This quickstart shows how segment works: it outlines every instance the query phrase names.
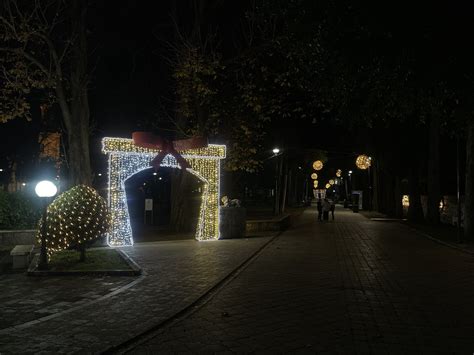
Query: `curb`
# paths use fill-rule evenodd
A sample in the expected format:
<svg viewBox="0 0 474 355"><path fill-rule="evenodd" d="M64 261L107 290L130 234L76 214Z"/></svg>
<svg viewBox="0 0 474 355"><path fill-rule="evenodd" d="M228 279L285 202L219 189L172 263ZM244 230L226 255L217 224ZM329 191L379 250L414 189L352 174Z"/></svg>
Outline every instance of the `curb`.
<svg viewBox="0 0 474 355"><path fill-rule="evenodd" d="M35 254L35 255L26 273L28 277L29 276L37 277L52 276L119 276L138 276L142 274L142 270L135 261L132 260L123 250L115 249L119 255L120 255L130 268L130 269L101 270L79 271L59 271L37 270L37 266L39 257L39 254Z"/></svg>
<svg viewBox="0 0 474 355"><path fill-rule="evenodd" d="M225 276L195 300L173 315L153 326L141 333L117 345L114 345L101 352L101 354L123 354L136 347L132 345L138 345L149 338L154 332L171 324L195 311L214 297L218 292L218 291L235 277L253 261L264 249L278 238L284 231L280 231L264 244L242 262Z"/></svg>
<svg viewBox="0 0 474 355"><path fill-rule="evenodd" d="M396 221L394 220L386 221L388 222L395 222L400 224L401 225L406 227L413 232L417 234L433 241L437 243L451 248L467 254L474 255L474 251L467 249L455 244L441 240L428 234L417 229L403 222L406 220L400 220ZM366 218L372 222L372 218L367 217L363 215ZM378 222L376 219L374 222Z"/></svg>
<svg viewBox="0 0 474 355"><path fill-rule="evenodd" d="M439 239L416 229L407 225L404 225L408 228L417 234L418 234L426 238L443 245L471 255L474 255L474 251L469 250L459 246L458 245L443 241Z"/></svg>

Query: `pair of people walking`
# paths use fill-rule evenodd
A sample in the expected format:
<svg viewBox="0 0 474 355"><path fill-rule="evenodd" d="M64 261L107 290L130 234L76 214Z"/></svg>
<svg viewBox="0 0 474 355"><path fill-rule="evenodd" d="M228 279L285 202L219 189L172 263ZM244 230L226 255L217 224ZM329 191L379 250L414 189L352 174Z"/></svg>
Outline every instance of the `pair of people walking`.
<svg viewBox="0 0 474 355"><path fill-rule="evenodd" d="M331 202L326 198L325 197L322 201L320 197L317 202L318 217L318 221L328 221L329 219L329 212L331 212L332 216L332 220L334 220L335 203L332 200Z"/></svg>

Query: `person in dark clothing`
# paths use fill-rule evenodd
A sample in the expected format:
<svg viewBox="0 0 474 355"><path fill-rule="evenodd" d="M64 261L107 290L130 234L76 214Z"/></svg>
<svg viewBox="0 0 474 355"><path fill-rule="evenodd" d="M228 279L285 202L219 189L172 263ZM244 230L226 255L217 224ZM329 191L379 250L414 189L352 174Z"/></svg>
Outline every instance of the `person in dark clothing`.
<svg viewBox="0 0 474 355"><path fill-rule="evenodd" d="M330 204L327 198L326 197L322 203L323 219L324 221L328 221L329 219Z"/></svg>
<svg viewBox="0 0 474 355"><path fill-rule="evenodd" d="M318 199L317 203L318 217L318 221L322 221L322 203L321 199Z"/></svg>
<svg viewBox="0 0 474 355"><path fill-rule="evenodd" d="M335 204L336 203L332 200L330 203L330 209L332 216L332 220L334 220Z"/></svg>

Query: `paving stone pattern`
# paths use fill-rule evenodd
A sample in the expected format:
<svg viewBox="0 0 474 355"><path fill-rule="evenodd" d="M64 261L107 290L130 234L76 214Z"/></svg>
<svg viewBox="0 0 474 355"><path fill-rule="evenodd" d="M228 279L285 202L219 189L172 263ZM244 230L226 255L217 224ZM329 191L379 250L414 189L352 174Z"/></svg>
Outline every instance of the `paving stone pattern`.
<svg viewBox="0 0 474 355"><path fill-rule="evenodd" d="M296 228L286 232L270 245L244 270L201 308L178 322L156 332L147 341L137 344L131 353L304 353L377 354L472 354L474 350L474 257L429 240L398 223L369 221L361 215L339 209L336 214L336 222L317 222L314 210L306 211Z"/></svg>
<svg viewBox="0 0 474 355"><path fill-rule="evenodd" d="M6 328L13 327L48 316L63 312L103 296L127 284L135 278L128 277L28 277L25 273L14 272L16 273L0 274L0 332Z"/></svg>
<svg viewBox="0 0 474 355"><path fill-rule="evenodd" d="M122 248L145 270L145 275L138 278L98 278L58 278L32 279L17 275L3 275L0 279L1 294L0 300L9 299L9 305L1 304L0 354L50 353L97 353L119 344L131 337L135 336L175 314L193 302L227 275L268 241L269 237L200 242L194 240L137 244L133 247ZM30 320L28 313L32 312L41 314L41 310L57 312L53 318L33 324L23 322ZM71 303L78 302L84 299L89 299L78 309L71 307Z"/></svg>

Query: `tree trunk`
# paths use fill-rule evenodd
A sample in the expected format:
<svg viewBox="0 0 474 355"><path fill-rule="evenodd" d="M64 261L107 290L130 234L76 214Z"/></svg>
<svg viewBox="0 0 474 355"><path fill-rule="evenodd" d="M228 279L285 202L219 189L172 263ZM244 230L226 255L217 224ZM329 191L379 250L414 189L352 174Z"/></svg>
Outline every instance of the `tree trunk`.
<svg viewBox="0 0 474 355"><path fill-rule="evenodd" d="M474 240L474 122L472 119L468 121L468 127L466 147L466 181L465 194L464 217L464 235L466 240Z"/></svg>
<svg viewBox="0 0 474 355"><path fill-rule="evenodd" d="M417 166L411 169L411 174L409 180L409 197L408 220L411 222L418 223L423 221L424 217L421 203L421 199L419 185L419 175Z"/></svg>
<svg viewBox="0 0 474 355"><path fill-rule="evenodd" d="M374 162L373 167L373 173L372 194L372 209L378 212L382 209L380 202L379 186L380 182L379 169L379 164L378 159Z"/></svg>
<svg viewBox="0 0 474 355"><path fill-rule="evenodd" d="M72 48L72 60L73 66L70 79L70 100L67 100L66 90L63 84L63 81L59 74L57 80L56 91L59 103L62 113L68 136L68 145L69 185L72 186L80 184L91 185L91 169L89 147L89 126L90 116L87 91L89 82L87 58L86 30L85 25L86 10L80 1L72 1L72 32L75 36L75 40ZM62 73L59 69L58 74Z"/></svg>
<svg viewBox="0 0 474 355"><path fill-rule="evenodd" d="M193 206L190 205L190 199L192 183L192 175L181 169L174 169L171 174L171 202L170 225L173 230L177 232L191 232L194 226L192 220L193 214Z"/></svg>
<svg viewBox="0 0 474 355"><path fill-rule="evenodd" d="M429 149L428 164L427 187L427 222L434 225L439 224L440 220L439 206L441 198L440 187L440 168L439 149L440 127L440 116L436 113L431 116L429 131Z"/></svg>
<svg viewBox="0 0 474 355"><path fill-rule="evenodd" d="M401 185L401 181L399 176L395 176L395 179L394 184L395 182L394 191L394 195L392 199L394 201L394 205L395 217L398 218L402 218L403 216L402 196Z"/></svg>

